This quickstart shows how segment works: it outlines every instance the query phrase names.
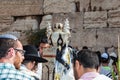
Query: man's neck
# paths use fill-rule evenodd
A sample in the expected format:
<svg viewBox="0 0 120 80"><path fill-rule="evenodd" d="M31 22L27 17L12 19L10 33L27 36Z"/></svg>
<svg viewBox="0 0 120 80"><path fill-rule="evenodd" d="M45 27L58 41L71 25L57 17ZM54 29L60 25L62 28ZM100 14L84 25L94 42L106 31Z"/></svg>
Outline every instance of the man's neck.
<svg viewBox="0 0 120 80"><path fill-rule="evenodd" d="M84 68L84 73L89 72L97 72L97 70L93 68Z"/></svg>
<svg viewBox="0 0 120 80"><path fill-rule="evenodd" d="M14 63L10 60L5 58L1 58L0 61L0 63L8 63L12 64Z"/></svg>
<svg viewBox="0 0 120 80"><path fill-rule="evenodd" d="M102 66L108 66L108 63L102 63Z"/></svg>

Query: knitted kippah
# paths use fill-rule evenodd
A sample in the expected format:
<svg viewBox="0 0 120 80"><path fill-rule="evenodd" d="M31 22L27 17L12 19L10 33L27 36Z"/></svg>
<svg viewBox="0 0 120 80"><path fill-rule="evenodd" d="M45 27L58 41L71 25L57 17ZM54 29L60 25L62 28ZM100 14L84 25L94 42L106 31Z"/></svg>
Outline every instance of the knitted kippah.
<svg viewBox="0 0 120 80"><path fill-rule="evenodd" d="M11 34L1 34L0 37L1 38L11 39L15 40L19 39L17 37Z"/></svg>

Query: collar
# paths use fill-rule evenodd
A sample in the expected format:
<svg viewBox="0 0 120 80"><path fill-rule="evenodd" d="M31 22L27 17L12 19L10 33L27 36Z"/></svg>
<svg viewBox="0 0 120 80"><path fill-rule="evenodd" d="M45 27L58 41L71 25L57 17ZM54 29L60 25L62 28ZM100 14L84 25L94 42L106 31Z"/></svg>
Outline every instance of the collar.
<svg viewBox="0 0 120 80"><path fill-rule="evenodd" d="M28 70L24 64L22 64L20 68L20 70Z"/></svg>
<svg viewBox="0 0 120 80"><path fill-rule="evenodd" d="M88 72L84 74L83 74L80 79L87 80L91 80L100 74L96 72Z"/></svg>
<svg viewBox="0 0 120 80"><path fill-rule="evenodd" d="M10 68L11 69L15 69L15 66L13 64L7 63L0 63L0 69Z"/></svg>

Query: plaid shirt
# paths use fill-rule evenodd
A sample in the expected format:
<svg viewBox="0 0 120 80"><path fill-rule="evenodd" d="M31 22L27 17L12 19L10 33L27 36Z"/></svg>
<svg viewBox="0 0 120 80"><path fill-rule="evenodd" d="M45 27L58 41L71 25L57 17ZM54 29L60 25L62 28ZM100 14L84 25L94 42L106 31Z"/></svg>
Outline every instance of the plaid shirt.
<svg viewBox="0 0 120 80"><path fill-rule="evenodd" d="M0 63L0 80L36 80L34 78L30 76L25 74L25 73L20 72L20 71L15 69L14 65L13 65L9 63Z"/></svg>

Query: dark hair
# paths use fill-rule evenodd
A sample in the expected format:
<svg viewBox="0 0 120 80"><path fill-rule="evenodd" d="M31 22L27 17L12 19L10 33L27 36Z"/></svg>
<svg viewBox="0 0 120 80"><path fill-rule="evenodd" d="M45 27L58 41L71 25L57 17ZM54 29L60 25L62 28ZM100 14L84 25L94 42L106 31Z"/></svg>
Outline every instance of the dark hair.
<svg viewBox="0 0 120 80"><path fill-rule="evenodd" d="M101 52L99 51L95 51L95 54L97 54L99 60L99 64L97 68L96 69L98 70L101 64Z"/></svg>
<svg viewBox="0 0 120 80"><path fill-rule="evenodd" d="M23 60L22 64L26 65L27 64L30 62L34 62L34 60Z"/></svg>
<svg viewBox="0 0 120 80"><path fill-rule="evenodd" d="M40 43L48 43L48 39L46 38L44 38L40 40Z"/></svg>
<svg viewBox="0 0 120 80"><path fill-rule="evenodd" d="M9 49L10 48L16 48L17 46L16 42L18 41L13 39L7 38L0 38L0 60L1 58L6 56Z"/></svg>
<svg viewBox="0 0 120 80"><path fill-rule="evenodd" d="M101 52L99 51L95 51L96 55L97 54L99 61L99 66L101 63Z"/></svg>
<svg viewBox="0 0 120 80"><path fill-rule="evenodd" d="M76 60L77 60L81 63L79 64L82 64L84 68L95 68L96 69L99 65L99 60L97 54L94 54L96 53L88 49L83 49L85 50L82 50L77 53Z"/></svg>
<svg viewBox="0 0 120 80"><path fill-rule="evenodd" d="M82 49L88 49L88 47L87 46L83 46Z"/></svg>
<svg viewBox="0 0 120 80"><path fill-rule="evenodd" d="M45 38L40 39L38 43L35 47L37 48L38 51L40 49L38 48L41 43L48 44L49 44L48 40L45 36Z"/></svg>

